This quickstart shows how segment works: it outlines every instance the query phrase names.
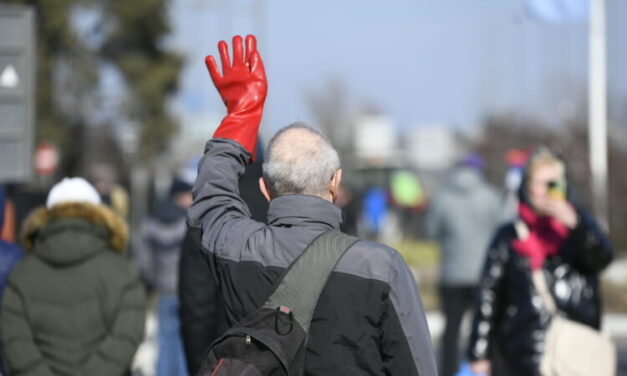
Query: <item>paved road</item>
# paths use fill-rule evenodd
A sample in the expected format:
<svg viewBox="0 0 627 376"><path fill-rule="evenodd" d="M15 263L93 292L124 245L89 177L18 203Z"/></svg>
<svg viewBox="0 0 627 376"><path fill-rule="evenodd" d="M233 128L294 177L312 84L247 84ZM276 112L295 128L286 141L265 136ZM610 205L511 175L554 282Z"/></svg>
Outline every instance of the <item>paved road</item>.
<svg viewBox="0 0 627 376"><path fill-rule="evenodd" d="M150 376L154 376L154 366L157 354L156 347L156 336L157 322L156 317L153 312L150 312L147 318L146 333L146 337L135 358L134 365L135 375ZM604 326L612 335L617 344L619 368L617 376L627 376L627 315L612 314L604 316ZM436 348L439 349L439 339L442 333L444 326L444 321L442 315L438 312L428 312L427 317ZM467 333L470 322L470 315L466 315L462 327L467 329L462 333L462 343L465 343L468 333Z"/></svg>
<svg viewBox="0 0 627 376"><path fill-rule="evenodd" d="M618 349L618 371L617 376L627 376L627 337L623 337L621 338L616 338L617 345Z"/></svg>
<svg viewBox="0 0 627 376"><path fill-rule="evenodd" d="M604 316L603 323L604 327L612 336L617 346L618 364L618 369L617 376L627 376L627 314L609 314ZM438 312L428 312L427 317L436 350L439 348L439 340L444 328L444 321L442 315ZM466 315L461 328L465 328L462 333L462 343L466 343L468 334L468 328L470 324L470 315ZM465 349L460 350L464 351Z"/></svg>

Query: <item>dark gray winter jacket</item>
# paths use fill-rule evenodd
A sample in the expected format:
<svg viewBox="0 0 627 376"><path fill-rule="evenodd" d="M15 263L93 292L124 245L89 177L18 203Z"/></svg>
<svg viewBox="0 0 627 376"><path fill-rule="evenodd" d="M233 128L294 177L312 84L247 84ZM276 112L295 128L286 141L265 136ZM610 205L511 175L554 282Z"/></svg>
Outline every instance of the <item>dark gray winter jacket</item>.
<svg viewBox="0 0 627 376"><path fill-rule="evenodd" d="M485 183L476 169L468 167L458 167L449 177L447 184L438 194L430 205L426 221L426 227L427 235L439 241L441 256L440 271L440 283L444 285L453 286L465 285L474 286L478 285L480 273L491 238L498 227L502 213L501 204L502 200L495 189Z"/></svg>
<svg viewBox="0 0 627 376"><path fill-rule="evenodd" d="M437 375L429 330L415 280L401 257L395 250L374 242L360 241L347 251L336 267L320 297L313 319L307 348L306 375ZM202 227L202 246L214 264L218 281L223 297L230 326L250 314L262 304L273 290L285 268L296 258L317 235L331 229L340 229L341 210L322 198L304 195L287 195L276 198L270 204L267 224L251 220L249 210L239 195L237 183L249 159L248 153L236 142L223 139L215 139L208 142L199 170L199 176L194 188L194 203L189 212L190 226Z"/></svg>
<svg viewBox="0 0 627 376"><path fill-rule="evenodd" d="M178 206L171 200L161 202L154 214L143 221L141 229L142 238L140 244L136 247L134 257L142 277L149 287L157 292L173 294L177 292L179 261L181 254L181 247L187 231L186 218L186 211Z"/></svg>

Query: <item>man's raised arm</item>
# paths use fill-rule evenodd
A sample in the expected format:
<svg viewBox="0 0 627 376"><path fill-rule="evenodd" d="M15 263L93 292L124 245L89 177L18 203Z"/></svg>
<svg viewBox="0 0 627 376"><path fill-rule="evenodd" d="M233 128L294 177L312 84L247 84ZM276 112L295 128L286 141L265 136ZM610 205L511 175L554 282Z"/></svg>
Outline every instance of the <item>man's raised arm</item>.
<svg viewBox="0 0 627 376"><path fill-rule="evenodd" d="M222 66L221 73L212 55L207 57L205 61L214 84L227 108L227 114L205 148L205 153L200 163L198 177L193 189L194 203L188 212L191 227L203 227L202 244L205 249L212 252L224 250L224 246L245 238L243 231L252 231L256 226L252 226L248 207L240 197L238 187L238 179L244 172L246 164L254 157L257 144L257 137L267 91L267 82L262 61L257 50L255 36L247 35L245 43L245 52L241 36L233 37L233 61L229 58L228 45L222 40L218 45Z"/></svg>

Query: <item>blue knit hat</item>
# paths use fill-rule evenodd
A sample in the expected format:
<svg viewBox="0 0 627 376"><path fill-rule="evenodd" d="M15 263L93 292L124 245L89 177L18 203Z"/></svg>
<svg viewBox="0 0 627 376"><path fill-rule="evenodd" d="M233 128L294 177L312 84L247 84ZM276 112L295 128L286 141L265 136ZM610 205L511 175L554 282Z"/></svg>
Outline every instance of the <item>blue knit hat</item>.
<svg viewBox="0 0 627 376"><path fill-rule="evenodd" d="M191 184L186 181L182 179L177 177L178 178L174 178L171 184L170 189L170 195L172 196L179 193L190 192L192 189L192 184Z"/></svg>
<svg viewBox="0 0 627 376"><path fill-rule="evenodd" d="M460 161L459 165L462 166L474 168L481 171L485 168L485 163L483 159L479 154L476 153L472 153L468 155L465 158Z"/></svg>

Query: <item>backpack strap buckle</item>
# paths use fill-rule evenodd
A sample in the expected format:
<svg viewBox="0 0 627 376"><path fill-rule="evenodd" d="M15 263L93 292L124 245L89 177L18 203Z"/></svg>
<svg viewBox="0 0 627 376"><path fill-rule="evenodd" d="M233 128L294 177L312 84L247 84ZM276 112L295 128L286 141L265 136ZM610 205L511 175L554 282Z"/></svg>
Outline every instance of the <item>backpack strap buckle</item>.
<svg viewBox="0 0 627 376"><path fill-rule="evenodd" d="M284 336L290 334L293 328L293 320L294 322L293 312L288 307L284 306L280 306L276 309L275 318L275 331L280 335Z"/></svg>

